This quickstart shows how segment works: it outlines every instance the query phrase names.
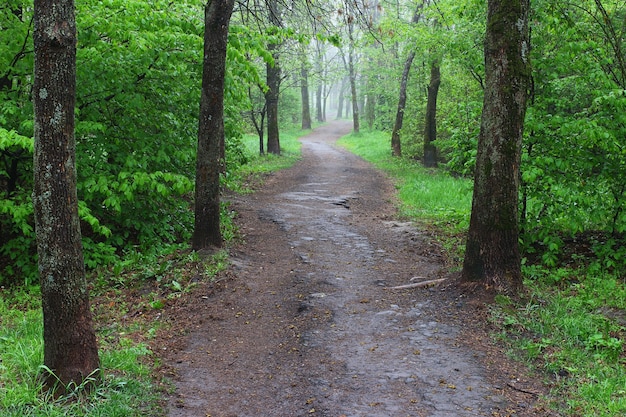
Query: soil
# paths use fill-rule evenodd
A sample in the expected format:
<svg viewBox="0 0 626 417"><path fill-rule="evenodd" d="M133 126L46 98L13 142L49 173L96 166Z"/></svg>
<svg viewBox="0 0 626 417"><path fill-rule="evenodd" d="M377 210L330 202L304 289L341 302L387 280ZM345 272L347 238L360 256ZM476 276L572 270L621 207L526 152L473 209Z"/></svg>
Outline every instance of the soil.
<svg viewBox="0 0 626 417"><path fill-rule="evenodd" d="M155 344L165 375L174 382L166 407L170 417L319 416L551 416L539 399L545 390L540 380L505 356L501 348L491 342L484 301L461 293L438 242L427 231L397 217L394 185L386 176L361 159L334 144L338 138L350 132L351 122L336 120L301 138L303 157L293 168L270 175L257 193L229 197L243 240L230 250L230 267L214 281L200 283L191 293L167 305L161 316L169 324ZM443 282L419 288L393 289L394 286L445 278Z"/></svg>

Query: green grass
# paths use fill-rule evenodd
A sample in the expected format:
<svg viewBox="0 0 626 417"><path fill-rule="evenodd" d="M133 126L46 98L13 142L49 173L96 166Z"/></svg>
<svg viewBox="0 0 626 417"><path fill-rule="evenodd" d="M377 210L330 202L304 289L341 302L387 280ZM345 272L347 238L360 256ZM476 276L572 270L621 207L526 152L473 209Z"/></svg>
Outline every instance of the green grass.
<svg viewBox="0 0 626 417"><path fill-rule="evenodd" d="M462 178L453 178L444 171L424 168L419 162L400 158L391 157L390 135L380 132L369 132L356 135L352 134L340 139L339 144L373 164L390 175L394 180L398 189L398 194L400 201L400 214L416 221L434 223L453 233L467 230L471 210L472 184L470 180Z"/></svg>
<svg viewBox="0 0 626 417"><path fill-rule="evenodd" d="M130 308L124 298L124 292L129 288L145 287L150 290L135 308L156 309L163 308L167 297L180 297L194 285L190 279L201 275L210 280L228 265L228 250L221 250L210 256L204 258L189 250L187 243L160 248L148 253L127 253L125 258L109 268L99 268L88 277L92 287L92 298L99 297L101 303L92 305L95 315L102 371L102 383L90 395L80 394L78 398L54 400L42 394L39 376L42 371L43 351L41 297L38 287L6 290L0 288L0 416L7 417L35 416L40 417L130 417L164 415L160 405L162 398L151 371L155 360L148 345L133 341L129 334L137 334L141 340L148 340L155 335L159 324L128 321L127 325L121 325L120 317L127 313ZM258 140L256 136L246 136L245 143L250 163L228 174L226 180L228 188L247 193L256 181L249 182L251 177L257 176L260 182L264 174L292 166L300 157L300 143L297 138L307 133L292 127L281 132L281 156L270 155L258 156ZM237 238L237 230L229 207L226 202L222 208L222 233L227 242Z"/></svg>
<svg viewBox="0 0 626 417"><path fill-rule="evenodd" d="M492 316L496 325L500 328L499 339L513 348L519 357L537 370L553 388L551 395L555 408L570 416L605 416L626 415L626 357L623 340L626 335L626 289L623 279L593 267L585 269L547 269L536 266L524 267L528 294L517 303L501 302L492 307Z"/></svg>
<svg viewBox="0 0 626 417"><path fill-rule="evenodd" d="M149 361L151 353L147 346L123 337L114 342L101 341L100 351L103 381L93 393L73 399L65 398L54 400L42 394L39 376L43 359L42 321L41 310L36 301L41 297L36 289L26 289L11 294L3 293L0 298L0 414L4 417L22 417L26 416L49 417L71 417L94 416L120 417L154 415L159 412L158 391L153 385L150 367L144 364Z"/></svg>
<svg viewBox="0 0 626 417"><path fill-rule="evenodd" d="M560 414L575 416L605 416L626 415L626 356L623 342L626 337L626 289L624 277L593 263L585 268L551 268L533 265L524 265L527 293L519 299L499 297L491 309L496 338L511 349L512 354L537 370L553 390L549 399ZM42 397L37 377L42 362L41 315L38 289L0 291L0 416L57 416L61 417L162 415L159 405L159 393L150 374L151 352L147 345L134 342L123 334L138 332L148 339L155 333L154 324L133 324L133 328L123 328L115 318L126 313L124 299L115 300L117 312L111 312L98 324L104 383L86 399L63 403ZM397 184L400 214L409 219L437 230L436 236L449 251L459 252L470 216L472 184L469 180L452 178L442 170L425 169L418 162L391 157L388 134L373 132L346 136L339 143L389 174ZM171 253L144 254L136 259L131 257L94 277L95 292L110 292L112 297L121 297L125 287L148 281L172 296L180 296L190 285L190 277L201 273L209 278L227 264L226 251L220 251L210 259L202 259L181 246ZM227 187L236 192L250 192L266 173L291 166L300 158L299 136L308 133L294 129L281 132L282 156L258 156L258 137L250 136L244 138L250 163L227 176ZM226 204L224 210L225 238L234 239L237 233ZM157 310L165 305L160 297L145 300L146 305Z"/></svg>
<svg viewBox="0 0 626 417"><path fill-rule="evenodd" d="M228 173L225 178L225 184L228 189L243 194L253 192L255 186L262 182L263 176L271 172L287 168L291 166L300 159L300 152L301 144L297 139L311 131L302 131L292 125L280 131L280 138L281 156L271 154L259 155L259 140L257 134L249 134L244 136L243 141L245 152L249 162ZM266 143L266 136L264 139Z"/></svg>

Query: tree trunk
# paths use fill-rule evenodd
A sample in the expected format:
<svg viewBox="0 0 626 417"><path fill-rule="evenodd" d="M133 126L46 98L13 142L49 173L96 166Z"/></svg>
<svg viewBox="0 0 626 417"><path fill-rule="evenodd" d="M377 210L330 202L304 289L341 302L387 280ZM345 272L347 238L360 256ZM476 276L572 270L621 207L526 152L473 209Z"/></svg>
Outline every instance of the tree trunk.
<svg viewBox="0 0 626 417"><path fill-rule="evenodd" d="M272 154L279 155L280 149L278 111L279 93L281 73L279 62L278 45L271 44L267 46L274 59L274 64L266 64L266 81L268 89L265 95L266 101L268 130L267 145L267 152ZM268 0L270 20L273 25L279 27L281 23L279 19L277 0Z"/></svg>
<svg viewBox="0 0 626 417"><path fill-rule="evenodd" d="M301 71L301 90L302 112L302 122L301 126L303 130L311 129L311 117L309 101L308 76L308 71L306 67L306 63L303 61Z"/></svg>
<svg viewBox="0 0 626 417"><path fill-rule="evenodd" d="M367 94L365 106L365 111L368 127L371 131L373 128L375 119L376 111L376 106L377 96L374 90L373 85L377 80L371 78L367 83Z"/></svg>
<svg viewBox="0 0 626 417"><path fill-rule="evenodd" d="M252 89L249 85L248 90L248 94L249 100L251 104L250 111L250 117L254 127L258 135L259 139L259 154L264 155L264 132L266 109L266 104L263 100L263 108L259 112L259 121L256 117L255 102L254 97L252 93ZM260 90L263 90L262 86L259 86Z"/></svg>
<svg viewBox="0 0 626 417"><path fill-rule="evenodd" d="M323 80L322 97L323 97L322 102L322 122L326 122L327 117L326 115L327 105L327 101L329 93L329 90L325 80L324 82Z"/></svg>
<svg viewBox="0 0 626 417"><path fill-rule="evenodd" d="M341 83L338 100L337 117L337 119L341 119L343 117L344 99L344 95L346 88L346 77L343 77Z"/></svg>
<svg viewBox="0 0 626 417"><path fill-rule="evenodd" d="M425 121L424 150L423 165L426 167L437 167L437 151L435 146L433 143L437 138L436 112L437 110L437 99L440 82L440 69L438 61L434 60L431 65L431 72L430 83L428 87L426 112Z"/></svg>
<svg viewBox="0 0 626 417"><path fill-rule="evenodd" d="M348 66L351 95L352 108L353 128L354 133L359 133L360 129L358 101L356 83L356 72L354 66L354 47L353 28L353 24L351 21L348 25L349 41Z"/></svg>
<svg viewBox="0 0 626 417"><path fill-rule="evenodd" d="M408 77L409 77L411 66L416 54L416 50L412 50L406 58L400 84L400 88L398 104L395 123L392 132L391 144L392 150L392 155L396 157L401 157L402 153L401 148L400 132L402 128L405 108L406 106ZM412 23L414 24L418 23L421 15L421 11L423 8L423 2L418 4L418 5L412 19Z"/></svg>
<svg viewBox="0 0 626 417"><path fill-rule="evenodd" d="M521 157L521 145L530 77L528 18L530 0L512 0L508 2L489 0L485 49L485 93L478 147L472 210L462 276L464 282L476 282L498 292L510 294L517 292L522 286L521 261L518 243L518 211L519 169Z"/></svg>
<svg viewBox="0 0 626 417"><path fill-rule="evenodd" d="M224 142L224 84L226 57L226 52L230 19L234 5L234 0L209 0L205 7L204 58L199 120L198 143L196 166L195 213L195 222L192 246L195 251L211 246L219 247L222 243L222 237L220 229L220 173L223 167L224 161L221 155L221 147Z"/></svg>
<svg viewBox="0 0 626 417"><path fill-rule="evenodd" d="M322 122L324 121L323 117L322 108L322 86L321 84L317 86L316 95L316 118L317 122Z"/></svg>
<svg viewBox="0 0 626 417"><path fill-rule="evenodd" d="M34 1L34 84L33 88L35 145L34 150L34 186L33 199L43 311L44 365L53 373L45 375L44 385L56 395L66 394L68 385L77 386L83 384L90 390L99 380L99 358L86 284L76 185L74 117L76 82L76 26L73 0Z"/></svg>
<svg viewBox="0 0 626 417"><path fill-rule="evenodd" d="M413 49L407 57L404 67L401 79L399 97L395 123L392 132L391 144L392 150L392 155L396 157L401 157L401 150L400 131L402 128L407 96L407 90L408 78L410 71L416 53Z"/></svg>

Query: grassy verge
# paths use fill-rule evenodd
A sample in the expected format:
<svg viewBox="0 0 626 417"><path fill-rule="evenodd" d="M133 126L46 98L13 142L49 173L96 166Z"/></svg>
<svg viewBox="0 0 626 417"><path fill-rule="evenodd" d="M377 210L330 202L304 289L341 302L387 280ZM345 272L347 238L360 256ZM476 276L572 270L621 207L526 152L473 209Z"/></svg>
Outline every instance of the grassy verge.
<svg viewBox="0 0 626 417"><path fill-rule="evenodd" d="M39 377L43 360L42 320L39 288L35 287L10 289L0 288L0 416L15 417L33 416L42 417L88 417L92 416L123 417L164 415L162 408L163 386L153 371L159 364L150 346L161 325L156 318L171 299L183 296L196 285L198 278L211 279L228 265L228 251L223 250L205 258L190 251L188 245L183 244L154 249L151 253L129 253L126 257L110 267L94 271L88 278L101 359L103 382L89 397L77 391L74 396L55 400L42 395ZM258 156L258 140L254 135L245 138L249 163L233 171L225 178L227 187L238 192L249 192L267 173L290 166L300 158L300 144L296 139L306 133L293 128L281 132L281 156ZM222 231L226 242L235 239L238 233L233 222L233 214L225 203L222 212Z"/></svg>
<svg viewBox="0 0 626 417"><path fill-rule="evenodd" d="M545 381L552 389L552 401L554 408L566 415L577 416L609 416L626 415L626 353L624 343L626 336L626 289L623 277L594 267L548 269L535 265L525 267L527 295L515 301L500 297L492 308L492 318L500 331L496 336L503 343L509 346L514 354L545 377Z"/></svg>
<svg viewBox="0 0 626 417"><path fill-rule="evenodd" d="M626 319L626 281L622 271L608 271L596 261L579 256L580 266L549 268L538 265L523 265L527 293L517 299L498 297L491 309L492 322L498 330L494 336L499 342L509 348L512 356L526 363L544 377L544 381L551 389L550 402L560 415L577 416L609 416L626 415ZM460 249L458 243L468 226L471 201L471 181L454 179L441 172L425 169L418 163L390 157L389 136L379 133L362 133L343 138L340 143L391 175L398 186L401 214L419 223L435 226L439 232L438 237L452 242L447 249Z"/></svg>
<svg viewBox="0 0 626 417"><path fill-rule="evenodd" d="M259 141L258 136L253 134L245 135L243 139L243 143L248 163L227 174L225 180L225 186L229 189L238 193L248 193L253 191L256 186L261 183L264 176L271 172L290 167L300 158L300 150L301 144L298 140L298 138L309 132L300 130L292 126L280 131L281 156L271 154L259 155Z"/></svg>
<svg viewBox="0 0 626 417"><path fill-rule="evenodd" d="M42 396L39 378L43 358L42 321L38 288L30 288L11 293L3 292L0 297L0 415L8 417L40 416L61 417L96 416L137 416L154 415L159 412L158 393L152 387L151 371L146 358L150 358L151 353L146 344L135 342L122 336L113 344L101 338L101 362L103 370L103 383L87 399L78 391L73 395L56 400Z"/></svg>
<svg viewBox="0 0 626 417"><path fill-rule="evenodd" d="M373 164L391 176L398 190L399 206L400 215L422 225L434 233L448 252L451 260L458 260L462 257L464 234L469 225L469 218L471 211L472 182L464 178L453 178L442 170L424 168L419 161L391 157L390 135L380 132L369 132L356 135L350 134L340 140L339 144Z"/></svg>

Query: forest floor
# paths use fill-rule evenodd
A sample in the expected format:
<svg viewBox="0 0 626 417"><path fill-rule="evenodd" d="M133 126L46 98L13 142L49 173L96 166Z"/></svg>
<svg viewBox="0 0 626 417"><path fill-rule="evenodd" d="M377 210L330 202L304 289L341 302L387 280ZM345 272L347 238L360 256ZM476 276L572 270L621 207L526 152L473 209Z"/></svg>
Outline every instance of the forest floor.
<svg viewBox="0 0 626 417"><path fill-rule="evenodd" d="M489 335L488 310L483 301L466 296L459 290L440 245L428 231L397 218L393 183L383 174L355 155L335 145L337 139L351 131L351 122L332 122L301 138L303 158L292 168L270 175L257 193L229 196L243 240L230 250L231 266L212 283L205 282L164 308L161 318L168 323L158 338L155 349L163 365L161 370L175 384L165 406L170 417L319 416L551 416L540 398L546 391L539 378L528 374L527 368L509 359ZM390 289L394 286L442 278L447 280L435 286L407 289Z"/></svg>

